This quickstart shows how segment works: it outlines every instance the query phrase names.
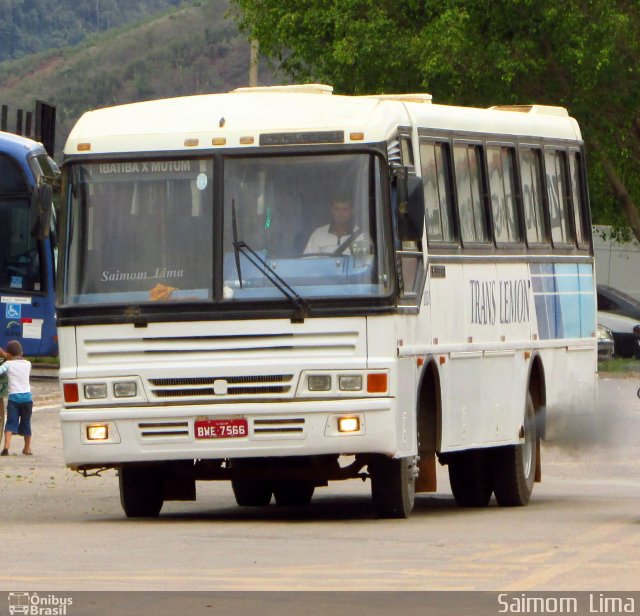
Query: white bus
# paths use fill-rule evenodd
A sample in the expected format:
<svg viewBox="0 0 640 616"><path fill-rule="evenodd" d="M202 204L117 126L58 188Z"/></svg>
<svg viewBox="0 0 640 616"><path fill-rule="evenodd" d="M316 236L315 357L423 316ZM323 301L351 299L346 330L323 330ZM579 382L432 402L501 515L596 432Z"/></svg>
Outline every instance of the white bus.
<svg viewBox="0 0 640 616"><path fill-rule="evenodd" d="M326 85L261 88L132 104L89 112L80 119L66 143L64 169L65 198L58 310L63 406L61 417L66 465L79 471L118 468L122 504L127 517L157 516L165 500L194 500L197 480L230 480L239 506L308 505L317 486L349 478L371 479L373 510L381 517L408 517L417 492L436 491L436 463L447 464L453 493L460 506L486 507L494 493L499 506L525 505L541 473L540 444L559 413L593 408L597 360L593 259L583 146L578 124L561 108L539 106L480 109L435 105L428 94L339 97Z"/></svg>

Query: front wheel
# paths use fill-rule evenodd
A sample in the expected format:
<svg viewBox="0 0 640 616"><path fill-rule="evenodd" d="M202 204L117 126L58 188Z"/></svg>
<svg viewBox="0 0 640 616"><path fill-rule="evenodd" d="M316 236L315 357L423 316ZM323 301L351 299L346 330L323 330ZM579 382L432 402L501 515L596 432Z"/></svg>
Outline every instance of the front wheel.
<svg viewBox="0 0 640 616"><path fill-rule="evenodd" d="M164 499L164 482L162 470L152 467L122 466L119 471L119 483L121 504L126 516L131 518L146 517L157 517L163 505Z"/></svg>
<svg viewBox="0 0 640 616"><path fill-rule="evenodd" d="M535 411L530 393L528 393L525 406L524 429L524 441L517 445L495 448L492 453L492 465L493 487L497 502L501 506L522 506L528 504L533 487L537 463L538 441L536 426Z"/></svg>
<svg viewBox="0 0 640 616"><path fill-rule="evenodd" d="M235 479L231 481L232 487L236 501L239 506L256 507L269 505L272 497L272 491L271 484L267 481L263 480L241 479Z"/></svg>
<svg viewBox="0 0 640 616"><path fill-rule="evenodd" d="M380 518L409 518L414 505L415 495L416 457L409 457L394 459L378 456L369 465L369 471L371 478L373 507Z"/></svg>
<svg viewBox="0 0 640 616"><path fill-rule="evenodd" d="M273 483L273 492L277 506L308 506L310 503L315 490L315 486L313 482L305 481L277 481Z"/></svg>

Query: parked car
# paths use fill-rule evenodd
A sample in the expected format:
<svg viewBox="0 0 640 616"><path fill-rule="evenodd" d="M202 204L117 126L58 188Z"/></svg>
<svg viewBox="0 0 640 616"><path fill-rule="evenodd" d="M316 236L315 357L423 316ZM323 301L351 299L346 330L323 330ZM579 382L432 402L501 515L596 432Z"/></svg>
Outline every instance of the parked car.
<svg viewBox="0 0 640 616"><path fill-rule="evenodd" d="M599 360L604 360L612 358L614 354L614 349L615 343L613 334L611 330L602 325L598 324L597 331L598 357Z"/></svg>
<svg viewBox="0 0 640 616"><path fill-rule="evenodd" d="M640 319L635 319L610 312L598 311L597 316L598 325L600 325L611 330L614 340L614 355L620 357L627 358L634 357L640 360Z"/></svg>
<svg viewBox="0 0 640 616"><path fill-rule="evenodd" d="M599 311L611 312L633 318L640 322L640 301L629 295L612 287L603 285L597 285L597 307Z"/></svg>

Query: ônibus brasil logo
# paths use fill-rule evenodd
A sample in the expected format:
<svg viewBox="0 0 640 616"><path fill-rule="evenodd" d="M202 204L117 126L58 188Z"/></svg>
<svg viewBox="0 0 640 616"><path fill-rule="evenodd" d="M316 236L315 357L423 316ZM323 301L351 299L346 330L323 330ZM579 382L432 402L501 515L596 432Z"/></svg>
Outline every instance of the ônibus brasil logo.
<svg viewBox="0 0 640 616"><path fill-rule="evenodd" d="M63 597L53 594L40 594L36 592L10 592L8 595L9 609L9 616L19 615L34 616L69 616L68 607L71 606L73 601L71 597Z"/></svg>

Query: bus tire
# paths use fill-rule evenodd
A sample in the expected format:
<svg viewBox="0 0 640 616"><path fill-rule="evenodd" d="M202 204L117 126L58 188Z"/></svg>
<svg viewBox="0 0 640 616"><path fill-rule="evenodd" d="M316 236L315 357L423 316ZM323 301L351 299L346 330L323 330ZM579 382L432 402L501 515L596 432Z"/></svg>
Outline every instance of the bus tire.
<svg viewBox="0 0 640 616"><path fill-rule="evenodd" d="M476 449L453 454L448 463L448 470L451 488L457 505L461 507L475 507L479 508L486 507L490 501L493 490L491 475L491 471L487 463L487 451L482 449Z"/></svg>
<svg viewBox="0 0 640 616"><path fill-rule="evenodd" d="M531 395L528 391L525 406L524 429L524 442L517 445L495 448L492 453L492 466L493 486L497 502L501 506L523 506L528 504L533 487L537 462L537 436L535 412Z"/></svg>
<svg viewBox="0 0 640 616"><path fill-rule="evenodd" d="M273 492L277 506L308 506L310 503L315 490L315 486L313 482L307 481L278 481L273 483Z"/></svg>
<svg viewBox="0 0 640 616"><path fill-rule="evenodd" d="M372 499L374 510L380 518L393 518L400 519L409 517L413 509L415 498L415 478L416 460L414 456L396 459L392 459L385 456L378 456L368 465L372 484Z"/></svg>
<svg viewBox="0 0 640 616"><path fill-rule="evenodd" d="M163 473L157 468L150 467L124 466L119 469L119 483L121 504L126 516L130 518L151 517L158 517L164 501Z"/></svg>
<svg viewBox="0 0 640 616"><path fill-rule="evenodd" d="M272 497L272 491L271 484L267 481L263 480L241 479L233 479L231 483L236 502L240 506L265 506L269 505Z"/></svg>

